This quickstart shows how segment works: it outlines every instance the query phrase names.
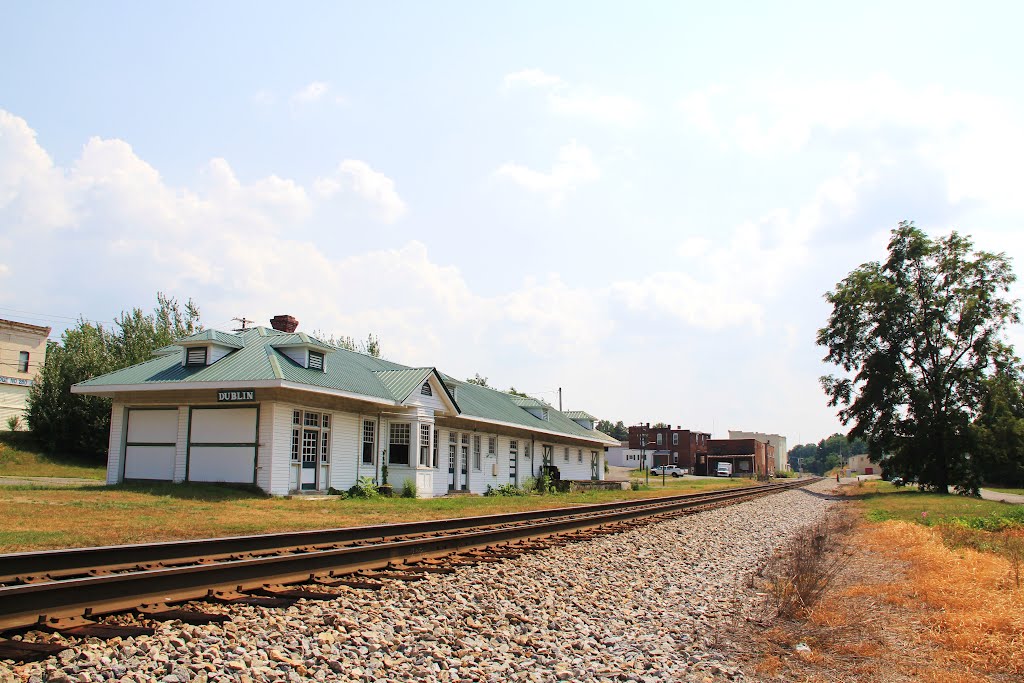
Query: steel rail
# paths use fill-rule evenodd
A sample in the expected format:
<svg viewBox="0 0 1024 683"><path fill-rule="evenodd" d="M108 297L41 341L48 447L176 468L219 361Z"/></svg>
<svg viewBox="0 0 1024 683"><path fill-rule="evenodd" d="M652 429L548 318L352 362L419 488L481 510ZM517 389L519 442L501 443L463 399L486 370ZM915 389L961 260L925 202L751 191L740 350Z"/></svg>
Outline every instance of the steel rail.
<svg viewBox="0 0 1024 683"><path fill-rule="evenodd" d="M589 511L600 512L680 500L698 500L716 495L719 491L675 495L510 513L378 525L163 542L0 554L0 584L13 583L24 577L43 577L54 574L71 575L101 568L112 568L161 563L175 563L194 558L217 558L246 553L270 552L301 546L337 545L399 536L403 537L484 526L518 523L578 514ZM769 484L746 487L741 490L768 490L784 484Z"/></svg>
<svg viewBox="0 0 1024 683"><path fill-rule="evenodd" d="M707 496L676 498L672 500L655 499L655 503L602 511L576 511L577 515L561 515L552 519L535 519L516 525L493 525L455 530L448 534L393 540L320 550L305 548L303 552L103 575L0 587L0 632L28 627L51 618L111 613L134 608L144 603L176 603L204 598L216 591L252 591L265 586L306 582L325 572L351 573L361 569L375 568L409 560L436 557L467 549L488 547L517 540L546 538L553 535L698 507L737 502L805 485L813 480L800 480L796 482L720 491Z"/></svg>

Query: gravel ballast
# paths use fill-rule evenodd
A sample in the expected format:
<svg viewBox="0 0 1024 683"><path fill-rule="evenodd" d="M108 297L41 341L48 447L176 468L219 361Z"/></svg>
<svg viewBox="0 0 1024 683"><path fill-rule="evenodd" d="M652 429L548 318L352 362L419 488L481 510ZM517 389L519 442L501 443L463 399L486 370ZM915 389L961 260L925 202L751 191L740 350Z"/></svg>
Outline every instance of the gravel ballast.
<svg viewBox="0 0 1024 683"><path fill-rule="evenodd" d="M335 601L298 603L285 610L241 606L200 608L231 614L231 623L195 627L174 622L158 624L155 636L104 641L67 639L71 647L55 658L20 666L0 662L0 680L92 682L106 681L179 683L328 680L391 681L666 681L745 680L741 670L727 660L719 629L742 618L750 575L796 530L821 518L835 502L821 495L835 483L823 480L808 487L502 562L461 569L450 575L435 574L420 582L392 583L379 592L345 590Z"/></svg>

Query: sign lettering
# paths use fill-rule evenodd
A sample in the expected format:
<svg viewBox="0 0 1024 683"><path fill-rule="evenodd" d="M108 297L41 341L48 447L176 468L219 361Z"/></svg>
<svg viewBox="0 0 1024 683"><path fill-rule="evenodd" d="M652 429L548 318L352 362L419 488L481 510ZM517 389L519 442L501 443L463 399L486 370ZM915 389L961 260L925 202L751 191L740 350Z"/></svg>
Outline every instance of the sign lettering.
<svg viewBox="0 0 1024 683"><path fill-rule="evenodd" d="M31 386L33 383L33 381L29 379L0 376L0 384L7 384L21 386Z"/></svg>
<svg viewBox="0 0 1024 683"><path fill-rule="evenodd" d="M247 402L255 400L255 390L220 390L217 394L217 398L218 402Z"/></svg>

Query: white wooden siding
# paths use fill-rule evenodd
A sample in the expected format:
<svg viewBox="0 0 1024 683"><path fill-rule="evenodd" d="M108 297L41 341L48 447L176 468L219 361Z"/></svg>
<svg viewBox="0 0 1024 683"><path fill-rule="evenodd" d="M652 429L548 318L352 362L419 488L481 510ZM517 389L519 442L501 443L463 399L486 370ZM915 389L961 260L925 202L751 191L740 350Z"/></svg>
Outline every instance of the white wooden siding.
<svg viewBox="0 0 1024 683"><path fill-rule="evenodd" d="M361 416L350 413L334 412L332 416L331 451L330 486L339 490L347 490L355 484L356 478L356 464L361 458L362 421Z"/></svg>
<svg viewBox="0 0 1024 683"><path fill-rule="evenodd" d="M272 491L273 460L275 452L274 435L275 414L279 404L272 402L262 402L260 406L258 446L257 455L257 471L256 484L265 491Z"/></svg>
<svg viewBox="0 0 1024 683"><path fill-rule="evenodd" d="M107 484L119 483L121 476L121 468L125 407L123 403L113 402L111 410L111 420L107 467Z"/></svg>

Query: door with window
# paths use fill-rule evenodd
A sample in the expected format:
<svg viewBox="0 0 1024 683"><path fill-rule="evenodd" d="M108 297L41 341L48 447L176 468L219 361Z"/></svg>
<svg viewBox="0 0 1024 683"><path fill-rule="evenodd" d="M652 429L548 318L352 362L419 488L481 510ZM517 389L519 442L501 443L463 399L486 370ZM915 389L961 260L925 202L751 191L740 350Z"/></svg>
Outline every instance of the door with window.
<svg viewBox="0 0 1024 683"><path fill-rule="evenodd" d="M457 459L458 437L457 432L449 432L448 458L449 484L448 488L451 491L457 490L458 486L457 469Z"/></svg>
<svg viewBox="0 0 1024 683"><path fill-rule="evenodd" d="M549 445L542 445L542 469L539 475L542 475L548 471L547 468L553 464L553 446Z"/></svg>
<svg viewBox="0 0 1024 683"><path fill-rule="evenodd" d="M518 485L517 467L518 453L518 440L510 440L509 445L509 481L514 485Z"/></svg>
<svg viewBox="0 0 1024 683"><path fill-rule="evenodd" d="M309 411L293 410L291 454L292 473L290 479L291 490L309 491L326 490L329 481L331 416L329 414Z"/></svg>
<svg viewBox="0 0 1024 683"><path fill-rule="evenodd" d="M469 490L468 472L469 456L470 438L469 434L461 434L460 462L460 474L461 476L460 485L461 490Z"/></svg>
<svg viewBox="0 0 1024 683"><path fill-rule="evenodd" d="M592 480L597 481L600 477L599 466L600 462L599 451L591 451L591 476Z"/></svg>
<svg viewBox="0 0 1024 683"><path fill-rule="evenodd" d="M302 436L302 457L301 490L317 490L318 450L319 452L319 431L310 429L304 429Z"/></svg>

